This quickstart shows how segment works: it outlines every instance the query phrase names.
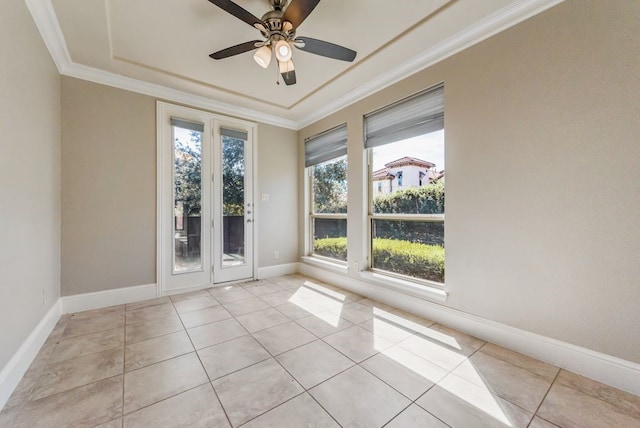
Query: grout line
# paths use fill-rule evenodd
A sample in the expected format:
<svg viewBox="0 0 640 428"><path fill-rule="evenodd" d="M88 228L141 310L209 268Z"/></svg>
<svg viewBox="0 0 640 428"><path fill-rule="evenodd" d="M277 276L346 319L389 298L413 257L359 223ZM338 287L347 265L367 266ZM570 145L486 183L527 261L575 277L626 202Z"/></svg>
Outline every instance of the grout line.
<svg viewBox="0 0 640 428"><path fill-rule="evenodd" d="M315 401L320 407L323 410L335 421L338 426L343 427L335 417L309 392L308 391L306 392L311 398L311 399Z"/></svg>
<svg viewBox="0 0 640 428"><path fill-rule="evenodd" d="M268 357L256 362L254 362L246 366L232 371L221 376L217 377L213 379L210 378L212 383L217 381L228 376L235 374L243 370L257 365L271 359L276 359L272 356Z"/></svg>
<svg viewBox="0 0 640 428"><path fill-rule="evenodd" d="M126 337L126 330L125 333L125 347L128 346L144 342L150 340L155 339L177 333L179 333L184 331L186 334L186 331L183 327L182 330L178 330L160 334L142 339L137 340L133 341L127 342Z"/></svg>
<svg viewBox="0 0 640 428"><path fill-rule="evenodd" d="M58 395L70 393L70 392L78 389L84 387L91 385L118 377L123 377L123 372L115 375L104 378L86 383L66 390L56 392L39 398L35 400L27 400L31 402L36 402L42 400Z"/></svg>
<svg viewBox="0 0 640 428"><path fill-rule="evenodd" d="M382 428L386 427L389 424L396 418L414 404L413 403L411 400L410 403L396 414L392 417L386 422L382 425Z"/></svg>
<svg viewBox="0 0 640 428"><path fill-rule="evenodd" d="M448 427L452 427L442 419L428 410L421 406L417 401L428 393L429 391L437 386L437 384L434 384L426 391L417 398L413 403L413 405L415 405L420 409L421 409L441 422Z"/></svg>
<svg viewBox="0 0 640 428"><path fill-rule="evenodd" d="M542 399L533 413L533 415L529 424L530 425L533 420L537 415L538 412L542 406L542 405L546 399L551 389L556 382L559 376L561 370L558 370L553 380L550 384L547 390Z"/></svg>
<svg viewBox="0 0 640 428"><path fill-rule="evenodd" d="M123 410L123 414L122 418L129 415L133 414L139 411L155 405L173 398L203 386L204 385L210 384L210 382L204 382L204 383L194 386L177 393L173 394L162 399L149 404L143 406L127 413L124 413L124 407Z"/></svg>
<svg viewBox="0 0 640 428"><path fill-rule="evenodd" d="M633 412L618 406L615 402L606 400L600 396L597 396L590 394L586 391L577 387L572 384L558 384L559 386L570 389L578 393L586 396L592 399L598 400L608 406L616 407L618 413L622 413L635 419L640 419L640 417ZM556 384L557 379L562 371L575 374L586 379L598 383L602 383L598 381L570 371L566 369L560 368L552 384ZM627 392L605 384L603 384L605 387L620 391L625 394L629 394L636 398L640 398L640 396Z"/></svg>
<svg viewBox="0 0 640 428"><path fill-rule="evenodd" d="M557 369L556 374L550 382L548 378L536 372L532 369L514 363L502 357L502 355L496 355L491 353L484 350L483 349L490 343L496 346L500 346L487 341L478 351L483 353L483 354L506 363L523 370L527 371L532 374L540 378L546 382L549 382L553 383L561 368L552 364L545 363L532 357L527 356L516 351L513 351L506 348L501 347L501 348L519 355L526 359L529 359L540 363L547 366Z"/></svg>
<svg viewBox="0 0 640 428"><path fill-rule="evenodd" d="M216 390L211 381L210 380L209 384L214 393L219 404L228 422L230 427L233 427L233 423L232 425L230 418L226 409L222 403L222 402L219 395Z"/></svg>
<svg viewBox="0 0 640 428"><path fill-rule="evenodd" d="M242 428L240 427L244 426L252 421L281 406L306 393L306 391L302 391L301 393L297 394L292 397L273 407L255 416L239 425L238 426L237 428Z"/></svg>

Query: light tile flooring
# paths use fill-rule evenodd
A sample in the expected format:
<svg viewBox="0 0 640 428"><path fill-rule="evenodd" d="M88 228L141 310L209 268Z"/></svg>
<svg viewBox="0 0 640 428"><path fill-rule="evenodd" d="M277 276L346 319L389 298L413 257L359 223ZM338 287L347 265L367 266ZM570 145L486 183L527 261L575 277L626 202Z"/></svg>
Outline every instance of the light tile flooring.
<svg viewBox="0 0 640 428"><path fill-rule="evenodd" d="M0 415L1 427L69 427L73 426L140 427L399 427L640 427L640 398L368 299L298 275L293 275L63 316Z"/></svg>

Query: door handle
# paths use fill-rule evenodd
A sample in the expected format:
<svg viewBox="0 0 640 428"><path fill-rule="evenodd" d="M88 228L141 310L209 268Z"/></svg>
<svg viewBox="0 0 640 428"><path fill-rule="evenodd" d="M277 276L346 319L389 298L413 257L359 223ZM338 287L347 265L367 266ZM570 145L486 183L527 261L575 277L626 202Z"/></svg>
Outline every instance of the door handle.
<svg viewBox="0 0 640 428"><path fill-rule="evenodd" d="M252 219L247 219L247 223L252 223Z"/></svg>

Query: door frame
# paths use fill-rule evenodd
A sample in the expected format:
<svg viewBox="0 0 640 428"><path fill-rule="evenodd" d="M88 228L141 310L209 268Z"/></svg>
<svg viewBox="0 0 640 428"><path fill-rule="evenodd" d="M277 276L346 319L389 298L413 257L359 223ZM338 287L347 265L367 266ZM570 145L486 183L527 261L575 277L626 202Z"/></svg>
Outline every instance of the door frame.
<svg viewBox="0 0 640 428"><path fill-rule="evenodd" d="M163 122L168 114L183 114L187 116L205 116L209 126L204 127L210 130L211 135L203 136L202 143L211 145L207 152L211 153L214 146L213 135L213 130L221 123L231 126L235 124L240 127L250 128L252 137L251 145L252 155L252 193L253 221L250 225L253 229L253 239L251 252L252 260L252 275L249 279L255 279L258 271L258 229L256 225L259 214L259 208L256 204L256 199L258 179L257 156L258 127L257 123L221 115L202 110L182 106L162 101L156 101L156 252L156 293L157 297L208 288L214 286L212 268L214 263L213 256L214 236L212 224L214 200L213 181L214 174L213 167L213 156L209 156L205 161L209 164L208 177L203 177L203 180L209 180L209 202L205 208L209 210L207 225L210 236L207 252L211 254L208 268L210 273L208 284L199 284L185 288L167 290L164 276L167 271L166 263L167 259L166 254L172 248L173 242L169 242L166 232L167 228L172 227L172 222L167 221L172 204L172 197L164 185L167 178L173 176L173 165L163 149L167 139L171 140L171 136L167 136ZM228 285L234 281L219 284ZM205 159L203 156L203 172Z"/></svg>

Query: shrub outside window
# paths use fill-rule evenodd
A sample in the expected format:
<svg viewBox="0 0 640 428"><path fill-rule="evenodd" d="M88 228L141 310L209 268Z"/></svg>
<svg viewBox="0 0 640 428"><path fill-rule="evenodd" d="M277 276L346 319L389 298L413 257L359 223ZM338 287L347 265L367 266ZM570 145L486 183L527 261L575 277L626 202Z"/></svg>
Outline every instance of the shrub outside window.
<svg viewBox="0 0 640 428"><path fill-rule="evenodd" d="M310 211L309 215L310 237L310 255L324 257L346 264L347 256L347 169L346 146L346 124L310 138L305 141L305 163L309 175L310 195Z"/></svg>
<svg viewBox="0 0 640 428"><path fill-rule="evenodd" d="M444 283L444 262L445 258L444 233L444 173L444 86L438 86L365 116L365 146L369 152L369 190L370 268L376 272L417 282L442 287Z"/></svg>

